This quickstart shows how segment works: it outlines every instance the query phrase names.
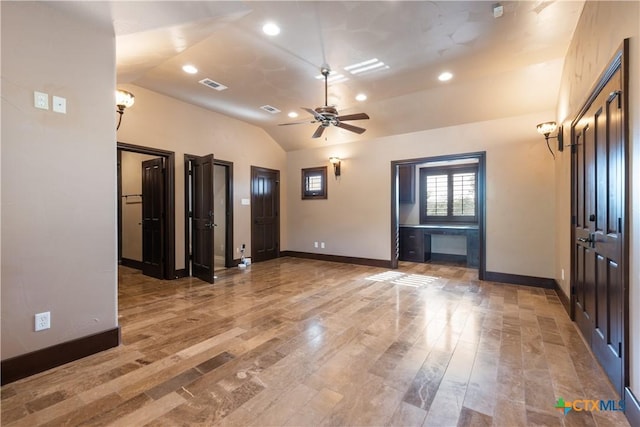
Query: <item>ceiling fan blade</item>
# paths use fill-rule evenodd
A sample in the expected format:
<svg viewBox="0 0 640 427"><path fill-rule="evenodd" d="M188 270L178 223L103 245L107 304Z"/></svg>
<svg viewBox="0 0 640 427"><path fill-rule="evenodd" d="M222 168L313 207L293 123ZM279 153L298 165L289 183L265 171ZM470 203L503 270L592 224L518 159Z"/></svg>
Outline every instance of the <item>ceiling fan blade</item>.
<svg viewBox="0 0 640 427"><path fill-rule="evenodd" d="M304 110L312 114L317 121L322 121L323 118L319 113L312 109L304 107L300 107Z"/></svg>
<svg viewBox="0 0 640 427"><path fill-rule="evenodd" d="M360 134L364 133L367 129L363 128L344 123L340 122L336 126L344 129L353 132Z"/></svg>
<svg viewBox="0 0 640 427"><path fill-rule="evenodd" d="M316 130L312 136L312 138L320 138L323 133L325 129L325 126L321 125L316 129Z"/></svg>
<svg viewBox="0 0 640 427"><path fill-rule="evenodd" d="M336 117L337 119L341 121L360 120L369 119L370 117L365 113L356 113L358 114L353 114L340 116Z"/></svg>
<svg viewBox="0 0 640 427"><path fill-rule="evenodd" d="M310 120L312 121L306 120L304 121L293 122L287 123L282 123L277 125L280 126L295 125L302 124L310 124L317 123L317 121L315 120Z"/></svg>

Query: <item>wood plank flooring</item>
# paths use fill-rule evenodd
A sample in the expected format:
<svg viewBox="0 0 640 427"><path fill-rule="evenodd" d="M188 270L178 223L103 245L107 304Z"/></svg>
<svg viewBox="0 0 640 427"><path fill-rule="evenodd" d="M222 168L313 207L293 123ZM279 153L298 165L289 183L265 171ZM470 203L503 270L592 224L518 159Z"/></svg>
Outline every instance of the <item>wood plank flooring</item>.
<svg viewBox="0 0 640 427"><path fill-rule="evenodd" d="M619 400L608 381L573 325L553 290L477 281L477 271L458 267L405 263L395 270L292 258L283 258L253 265L245 270L232 269L219 273L215 286L190 278L166 282L142 276L138 271L121 266L119 278L119 313L123 342L121 346L2 387L2 426L108 426L316 426L526 426L628 426L622 412L571 411L566 415L554 406L558 399Z"/></svg>

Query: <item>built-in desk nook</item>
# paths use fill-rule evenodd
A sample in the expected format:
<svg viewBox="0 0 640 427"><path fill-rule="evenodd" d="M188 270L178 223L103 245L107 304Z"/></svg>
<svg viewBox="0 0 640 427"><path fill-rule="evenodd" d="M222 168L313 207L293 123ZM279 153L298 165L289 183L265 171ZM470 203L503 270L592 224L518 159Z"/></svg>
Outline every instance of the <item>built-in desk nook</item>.
<svg viewBox="0 0 640 427"><path fill-rule="evenodd" d="M477 225L423 225L400 225L399 230L399 239L400 249L399 259L403 261L424 262L432 260L432 235L464 236L466 239L466 267L479 268L479 234Z"/></svg>

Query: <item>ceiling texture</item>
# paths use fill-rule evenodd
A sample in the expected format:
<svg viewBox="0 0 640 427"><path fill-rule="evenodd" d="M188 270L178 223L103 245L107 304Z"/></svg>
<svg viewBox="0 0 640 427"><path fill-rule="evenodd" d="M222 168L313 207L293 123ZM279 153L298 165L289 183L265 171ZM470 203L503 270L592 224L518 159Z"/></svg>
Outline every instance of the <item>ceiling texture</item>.
<svg viewBox="0 0 640 427"><path fill-rule="evenodd" d="M503 16L494 17L495 1L357 1L143 1L79 2L51 2L51 6L76 14L96 24L112 27L116 37L117 84L133 84L261 127L287 151L361 140L555 109L564 58L583 6L584 1L502 1ZM332 76L342 74L346 79L328 85L328 104L336 106L341 115L365 112L371 119L348 123L368 129L360 135L335 127L328 128L321 138L310 138L319 124L311 124L313 117L301 107L314 108L324 105L324 82L316 77L325 63L332 69ZM352 75L345 67L375 58L385 64L380 68ZM282 30L277 36L267 36L261 29L266 22L275 22ZM199 83L205 77L228 87L219 92ZM444 71L452 72L453 79L441 83L437 77ZM187 63L198 68L197 74L187 74L181 69ZM274 115L260 108L266 104L280 111ZM358 93L367 94L367 100L361 102L354 100ZM295 121L307 121L296 126L278 126ZM292 110L300 115L296 118L287 117Z"/></svg>

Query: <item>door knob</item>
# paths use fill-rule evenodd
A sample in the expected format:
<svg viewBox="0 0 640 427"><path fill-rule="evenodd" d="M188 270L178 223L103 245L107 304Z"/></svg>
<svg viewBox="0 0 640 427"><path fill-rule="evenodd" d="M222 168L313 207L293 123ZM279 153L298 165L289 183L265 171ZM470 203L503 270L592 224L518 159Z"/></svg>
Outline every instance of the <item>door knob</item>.
<svg viewBox="0 0 640 427"><path fill-rule="evenodd" d="M596 239L595 237L595 233L590 233L588 238L583 238L581 237L576 240L582 243L588 243L590 248L595 248Z"/></svg>

